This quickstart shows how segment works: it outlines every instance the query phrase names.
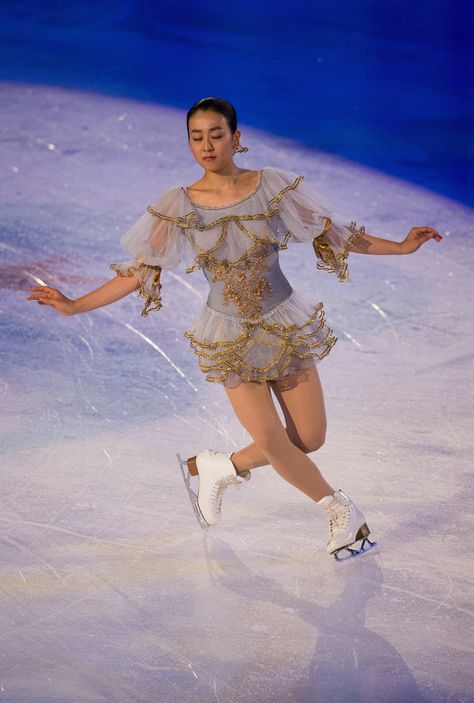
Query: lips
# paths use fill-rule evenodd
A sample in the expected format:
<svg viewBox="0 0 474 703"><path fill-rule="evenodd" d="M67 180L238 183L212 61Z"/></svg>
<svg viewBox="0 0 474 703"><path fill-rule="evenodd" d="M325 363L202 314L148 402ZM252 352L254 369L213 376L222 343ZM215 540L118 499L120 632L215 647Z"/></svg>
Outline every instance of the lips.
<svg viewBox="0 0 474 703"><path fill-rule="evenodd" d="M213 156L209 156L207 157L203 157L203 160L209 160L209 161L214 159L217 157Z"/></svg>

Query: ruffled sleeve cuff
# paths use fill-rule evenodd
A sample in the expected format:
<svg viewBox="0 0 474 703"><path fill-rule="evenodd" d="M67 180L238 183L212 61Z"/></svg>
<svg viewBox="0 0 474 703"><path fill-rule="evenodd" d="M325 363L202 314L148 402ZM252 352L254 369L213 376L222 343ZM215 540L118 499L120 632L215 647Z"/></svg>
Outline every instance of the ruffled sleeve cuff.
<svg viewBox="0 0 474 703"><path fill-rule="evenodd" d="M318 260L317 264L317 268L335 274L342 283L348 279L348 268L347 259L350 251L355 242L363 237L365 233L365 226L363 225L358 228L355 221L352 221L348 224L338 222L326 216L326 221L324 231L318 236L313 239L313 248Z"/></svg>
<svg viewBox="0 0 474 703"><path fill-rule="evenodd" d="M149 312L161 310L162 304L160 291L161 287L160 278L162 270L160 266L144 264L139 258L135 258L134 260L119 264L110 264L110 268L115 271L117 275L129 277L135 275L138 279L139 283L138 294L144 301L144 306L141 312L141 316L146 316Z"/></svg>

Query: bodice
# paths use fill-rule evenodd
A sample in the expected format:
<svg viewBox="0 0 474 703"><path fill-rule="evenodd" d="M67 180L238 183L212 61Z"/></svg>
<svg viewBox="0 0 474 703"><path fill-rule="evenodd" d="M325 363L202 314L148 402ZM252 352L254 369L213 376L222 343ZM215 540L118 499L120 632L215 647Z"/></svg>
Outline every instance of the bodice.
<svg viewBox="0 0 474 703"><path fill-rule="evenodd" d="M277 305L291 293L291 286L280 268L278 248L275 244L263 245L260 253L249 258L238 264L229 265L226 259L217 263L210 262L203 265L203 270L210 286L207 304L215 310L235 316L253 319L264 314Z"/></svg>

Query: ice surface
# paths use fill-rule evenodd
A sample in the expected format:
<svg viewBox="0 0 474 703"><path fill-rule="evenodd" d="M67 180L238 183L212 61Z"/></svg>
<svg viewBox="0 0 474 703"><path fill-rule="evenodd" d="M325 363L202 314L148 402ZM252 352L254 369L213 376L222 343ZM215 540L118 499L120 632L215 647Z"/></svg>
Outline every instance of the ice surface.
<svg viewBox="0 0 474 703"><path fill-rule="evenodd" d="M282 267L299 290L325 302L326 316L340 341L319 367L325 391L329 424L326 444L313 457L331 482L351 495L365 512L379 548L341 566L325 554L326 526L322 512L268 467L258 469L243 490L226 492L222 524L204 534L196 524L177 465L176 452L186 457L208 447L230 452L249 440L233 415L221 385L205 382L183 334L208 291L203 274L166 273L163 280L164 309L141 319L137 294L90 314L67 318L25 299L31 285L43 281L77 297L114 275L107 266L125 258L119 247L120 235L166 187L193 182L200 173L187 150L183 112L170 108L42 86L7 83L2 85L1 255L2 399L0 670L0 701L19 703L175 703L306 703L465 702L473 700L472 657L472 359L473 355L472 282L473 211L452 201L380 173L243 126L243 141L251 150L238 162L247 167L280 166L300 173L342 213L377 235L401 240L412 225L434 225L445 238L408 257L350 255L350 281L344 284L316 268L311 248L295 245L282 254Z"/></svg>

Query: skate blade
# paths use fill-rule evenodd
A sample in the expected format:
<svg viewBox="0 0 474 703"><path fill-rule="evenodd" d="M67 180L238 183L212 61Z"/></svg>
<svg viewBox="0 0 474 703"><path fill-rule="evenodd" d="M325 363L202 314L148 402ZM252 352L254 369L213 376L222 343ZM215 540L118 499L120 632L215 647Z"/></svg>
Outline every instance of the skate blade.
<svg viewBox="0 0 474 703"><path fill-rule="evenodd" d="M192 489L190 484L191 476L188 469L187 464L181 457L178 453L177 456L182 475L188 494L191 503L198 523L201 528L205 530L209 530L209 525L205 520L200 511L199 507L196 493Z"/></svg>
<svg viewBox="0 0 474 703"><path fill-rule="evenodd" d="M341 562L349 560L355 558L364 554L379 544L376 541L372 542L366 535L362 540L360 547L358 549L350 545L341 548L337 550L333 553L336 561ZM348 553L344 556L340 556L346 553Z"/></svg>

